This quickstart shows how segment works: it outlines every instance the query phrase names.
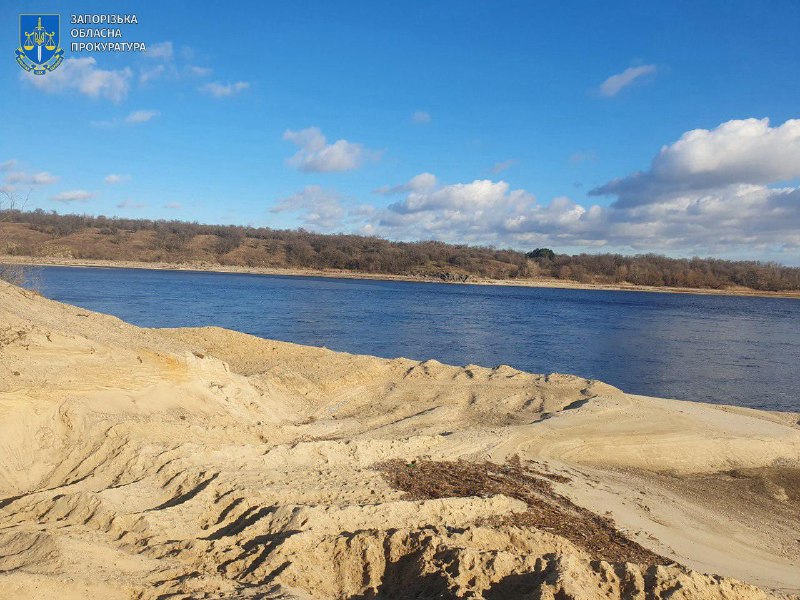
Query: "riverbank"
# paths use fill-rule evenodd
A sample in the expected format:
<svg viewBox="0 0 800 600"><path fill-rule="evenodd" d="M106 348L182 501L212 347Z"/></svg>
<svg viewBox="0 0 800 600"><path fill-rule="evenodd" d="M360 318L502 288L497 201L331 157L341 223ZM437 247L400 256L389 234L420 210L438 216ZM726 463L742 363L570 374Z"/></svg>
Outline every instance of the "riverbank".
<svg viewBox="0 0 800 600"><path fill-rule="evenodd" d="M230 273L303 277L327 277L331 278L438 283L461 285L510 286L545 288L662 293L786 298L800 299L800 291L784 291L778 292L762 291L745 288L709 289L645 286L629 284L597 284L549 278L496 280L471 277L464 281L431 277L367 273L339 270L289 269L269 268L255 268L202 263L193 263L181 264L175 263L47 258L0 255L0 263L7 263L34 266L49 266L140 269Z"/></svg>
<svg viewBox="0 0 800 600"><path fill-rule="evenodd" d="M766 600L800 592L796 533L800 519L800 414L771 412L629 395L604 383L567 375L534 375L508 367L450 366L434 361L388 360L263 339L213 327L161 330L138 328L115 318L57 302L0 282L0 544L0 597L125 598L184 597L333 599L386 597L618 599Z"/></svg>

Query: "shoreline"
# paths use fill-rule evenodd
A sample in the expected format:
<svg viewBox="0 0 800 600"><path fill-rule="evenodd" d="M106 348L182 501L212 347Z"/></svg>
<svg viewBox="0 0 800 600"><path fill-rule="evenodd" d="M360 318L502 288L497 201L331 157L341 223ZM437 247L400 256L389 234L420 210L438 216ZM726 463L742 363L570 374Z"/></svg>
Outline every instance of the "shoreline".
<svg viewBox="0 0 800 600"><path fill-rule="evenodd" d="M301 277L321 277L339 279L412 282L463 285L524 287L537 288L638 292L682 294L800 299L800 291L782 291L776 292L755 290L746 288L725 289L646 286L630 284L598 284L548 278L517 280L499 280L479 278L472 278L466 281L455 281L423 276L379 274L340 270L265 268L199 263L185 263L122 261L95 259L73 259L0 255L0 263L7 263L38 267L56 266L65 267L132 269L221 273Z"/></svg>

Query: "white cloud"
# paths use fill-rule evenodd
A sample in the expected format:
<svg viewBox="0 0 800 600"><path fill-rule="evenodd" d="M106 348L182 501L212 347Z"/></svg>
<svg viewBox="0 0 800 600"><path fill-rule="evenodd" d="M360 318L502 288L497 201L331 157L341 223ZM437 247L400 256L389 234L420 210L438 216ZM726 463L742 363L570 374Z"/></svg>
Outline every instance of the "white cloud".
<svg viewBox="0 0 800 600"><path fill-rule="evenodd" d="M599 213L596 208L587 209L564 197L557 198L546 204L540 204L531 193L520 189L514 190L504 181L476 180L472 182L441 186L423 193L412 192L403 200L378 211L366 219L361 229L363 233L381 235L397 239L434 239L458 243L490 244L519 247L548 244L557 248L580 242L591 243L588 233L592 222L598 219Z"/></svg>
<svg viewBox="0 0 800 600"><path fill-rule="evenodd" d="M182 209L182 204L178 202L169 202L164 205L164 208L174 210L178 210Z"/></svg>
<svg viewBox="0 0 800 600"><path fill-rule="evenodd" d="M29 173L24 171L13 171L8 173L5 179L6 182L12 184L18 184L38 186L39 185L50 185L58 181L59 178L48 172Z"/></svg>
<svg viewBox="0 0 800 600"><path fill-rule="evenodd" d="M55 70L45 76L38 76L25 72L21 73L21 77L37 88L49 93L58 93L68 90L75 90L93 98L103 97L113 101L118 102L125 98L130 88L130 81L133 74L132 70L128 68L117 70L104 70L97 67L95 57L83 57L81 58L68 58Z"/></svg>
<svg viewBox="0 0 800 600"><path fill-rule="evenodd" d="M800 187L774 186L800 178L800 120L789 120L777 127L770 127L768 119L730 120L711 130L700 129L686 132L673 144L664 146L652 161L649 169L607 183L588 192L594 196L609 195L617 197L611 207L602 210L603 226L595 233L598 239L639 249L723 254L735 251L752 256L777 252L800 255Z"/></svg>
<svg viewBox="0 0 800 600"><path fill-rule="evenodd" d="M390 205L391 209L397 213L406 214L441 210L450 211L465 211L477 213L487 210L507 208L532 201L534 197L519 190L509 193L509 185L503 181L495 182L488 180L476 180L467 184L454 184L445 186L438 189L427 189L423 191L414 190L402 201Z"/></svg>
<svg viewBox="0 0 800 600"><path fill-rule="evenodd" d="M341 139L329 145L326 138L318 127L310 127L299 131L286 130L283 135L283 139L291 142L300 148L298 152L288 160L288 164L302 171L311 172L324 172L347 171L359 168L365 160L375 160L379 159L379 153L368 151L360 144Z"/></svg>
<svg viewBox="0 0 800 600"><path fill-rule="evenodd" d="M416 124L426 124L431 122L432 118L428 112L419 110L413 113L411 117L411 121Z"/></svg>
<svg viewBox="0 0 800 600"><path fill-rule="evenodd" d="M505 181L476 180L470 183L462 183L440 186L436 185L410 190L405 198L371 214L364 231L402 239L436 239L459 242L492 243L500 239L508 228L506 223L523 216L538 206L533 195L521 190L511 190Z"/></svg>
<svg viewBox="0 0 800 600"><path fill-rule="evenodd" d="M800 249L800 188L774 189L759 185L738 184L714 190L690 193L635 207L612 207L604 209L594 237L607 243L649 251L670 251L723 255L735 250L753 257L777 249L797 254Z"/></svg>
<svg viewBox="0 0 800 600"><path fill-rule="evenodd" d="M115 174L114 173L107 175L104 179L105 183L113 185L118 184L129 182L131 180L131 176L127 174Z"/></svg>
<svg viewBox="0 0 800 600"><path fill-rule="evenodd" d="M730 152L714 144L715 164L726 174L723 185L706 186L701 189L678 183L687 175L693 183L694 169L677 168L676 188L664 194L658 188L648 202L632 203L618 202L611 206L581 204L566 197L557 197L544 205L526 190L513 190L503 181L482 180L416 189L406 184L385 190L404 190L407 194L402 200L362 216L360 232L398 239L436 239L445 241L503 245L522 248L543 244L557 248L603 248L616 251L659 252L686 255L790 256L794 263L800 258L800 187L789 186L774 188L763 185L764 179L793 178L800 163L789 158L785 164L771 164L765 172L748 163L748 170L729 169L741 152L747 154L748 143L730 143ZM791 125L769 138L787 153L792 146ZM763 145L756 144L762 153L770 154ZM750 130L750 144L756 135Z"/></svg>
<svg viewBox="0 0 800 600"><path fill-rule="evenodd" d="M172 61L174 54L173 43L169 41L162 42L151 44L147 46L147 50L144 56L151 59L166 61Z"/></svg>
<svg viewBox="0 0 800 600"><path fill-rule="evenodd" d="M628 207L656 202L693 192L718 189L737 184L772 184L800 177L800 119L789 120L777 127L770 127L768 119L729 120L712 130L698 129L684 133L677 142L663 147L652 161L649 170L611 181L590 191L590 196L613 195L618 196L617 207Z"/></svg>
<svg viewBox="0 0 800 600"><path fill-rule="evenodd" d="M57 182L60 178L47 171L33 172L25 170L14 170L19 164L16 159L10 159L0 164L0 174L3 174L3 184L0 191L7 193L14 192L18 189L18 186L30 187L51 185Z"/></svg>
<svg viewBox="0 0 800 600"><path fill-rule="evenodd" d="M602 96L609 97L615 96L621 91L643 77L657 73L658 69L656 65L650 64L627 68L622 72L611 76L602 83L599 88L599 92Z"/></svg>
<svg viewBox="0 0 800 600"><path fill-rule="evenodd" d="M389 195L415 191L422 192L429 190L435 187L437 183L437 177L429 172L424 172L413 177L407 182L399 185L391 186L383 186L374 192L385 195Z"/></svg>
<svg viewBox="0 0 800 600"><path fill-rule="evenodd" d="M64 203L77 202L83 202L87 201L95 195L87 190L70 190L55 195L50 198L54 201Z"/></svg>
<svg viewBox="0 0 800 600"><path fill-rule="evenodd" d="M54 183L58 181L58 177L55 176L48 172L41 172L30 175L29 183L33 185L49 185Z"/></svg>
<svg viewBox="0 0 800 600"><path fill-rule="evenodd" d="M493 166L491 170L493 174L497 174L506 170L512 167L519 162L515 159L511 159L497 163Z"/></svg>
<svg viewBox="0 0 800 600"><path fill-rule="evenodd" d="M590 211L565 198L557 198L547 205L539 204L533 194L521 189L512 189L505 181L477 180L467 183L441 185L432 173L423 173L402 184L384 187L377 191L384 194L404 193L405 197L387 207L353 210L349 212L361 233L384 236L396 239L434 239L453 242L467 242L485 244L526 245L530 239L577 231L584 227L580 222L596 216L596 211Z"/></svg>
<svg viewBox="0 0 800 600"><path fill-rule="evenodd" d="M305 187L302 191L282 199L277 202L274 207L270 209L270 213L293 212L301 213L300 220L303 224L317 230L332 230L342 226L346 211L341 202L338 194L328 191L317 185L311 185Z"/></svg>
<svg viewBox="0 0 800 600"><path fill-rule="evenodd" d="M160 115L160 111L154 110L137 110L130 113L124 118L125 123L138 124L147 122Z"/></svg>
<svg viewBox="0 0 800 600"><path fill-rule="evenodd" d="M200 87L200 90L216 98L221 98L235 95L250 87L250 83L245 81L240 81L224 84L218 81L206 84Z"/></svg>

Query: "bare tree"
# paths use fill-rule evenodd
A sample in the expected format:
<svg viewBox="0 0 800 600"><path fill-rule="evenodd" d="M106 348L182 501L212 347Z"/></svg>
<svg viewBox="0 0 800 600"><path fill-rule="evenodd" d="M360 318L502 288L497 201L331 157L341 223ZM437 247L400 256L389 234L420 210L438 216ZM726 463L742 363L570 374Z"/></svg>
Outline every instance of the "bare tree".
<svg viewBox="0 0 800 600"><path fill-rule="evenodd" d="M30 195L30 191L26 196L24 200L20 202L19 197L11 190L4 189L0 191L0 254L7 254L8 250L8 243L7 236L3 230L3 224L8 221L10 216L16 210L20 210L21 206L25 206ZM26 274L25 269L22 265L8 262L0 258L0 280L8 282L16 285L23 285L26 281Z"/></svg>
<svg viewBox="0 0 800 600"><path fill-rule="evenodd" d="M539 248L526 254L512 249L448 244L436 241L400 242L348 234L323 234L300 230L283 230L190 222L123 218L49 212L39 209L24 213L14 195L0 196L0 203L16 210L0 211L0 219L14 224L14 244L1 238L5 223L0 222L0 254L35 257L53 256L55 252L75 258L150 262L165 261L180 264L217 264L296 269L332 269L366 273L404 275L448 281L468 281L474 277L497 279L556 278L591 283L725 289L735 287L769 291L800 290L800 268L753 261L730 261L711 258L678 259L655 255L586 254L574 255L561 254L546 248ZM31 272L29 267L25 274L30 286Z"/></svg>

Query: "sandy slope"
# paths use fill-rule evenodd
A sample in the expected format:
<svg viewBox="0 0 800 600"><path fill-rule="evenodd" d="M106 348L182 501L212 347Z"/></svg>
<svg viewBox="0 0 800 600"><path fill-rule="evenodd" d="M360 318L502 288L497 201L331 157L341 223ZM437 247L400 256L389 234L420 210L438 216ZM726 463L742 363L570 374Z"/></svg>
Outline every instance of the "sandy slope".
<svg viewBox="0 0 800 600"><path fill-rule="evenodd" d="M508 368L457 367L399 359L391 361L269 341L215 328L155 331L136 328L113 318L50 301L0 283L0 598L406 598L762 598L800 591L800 416L637 397L601 383L563 375L535 376Z"/></svg>

